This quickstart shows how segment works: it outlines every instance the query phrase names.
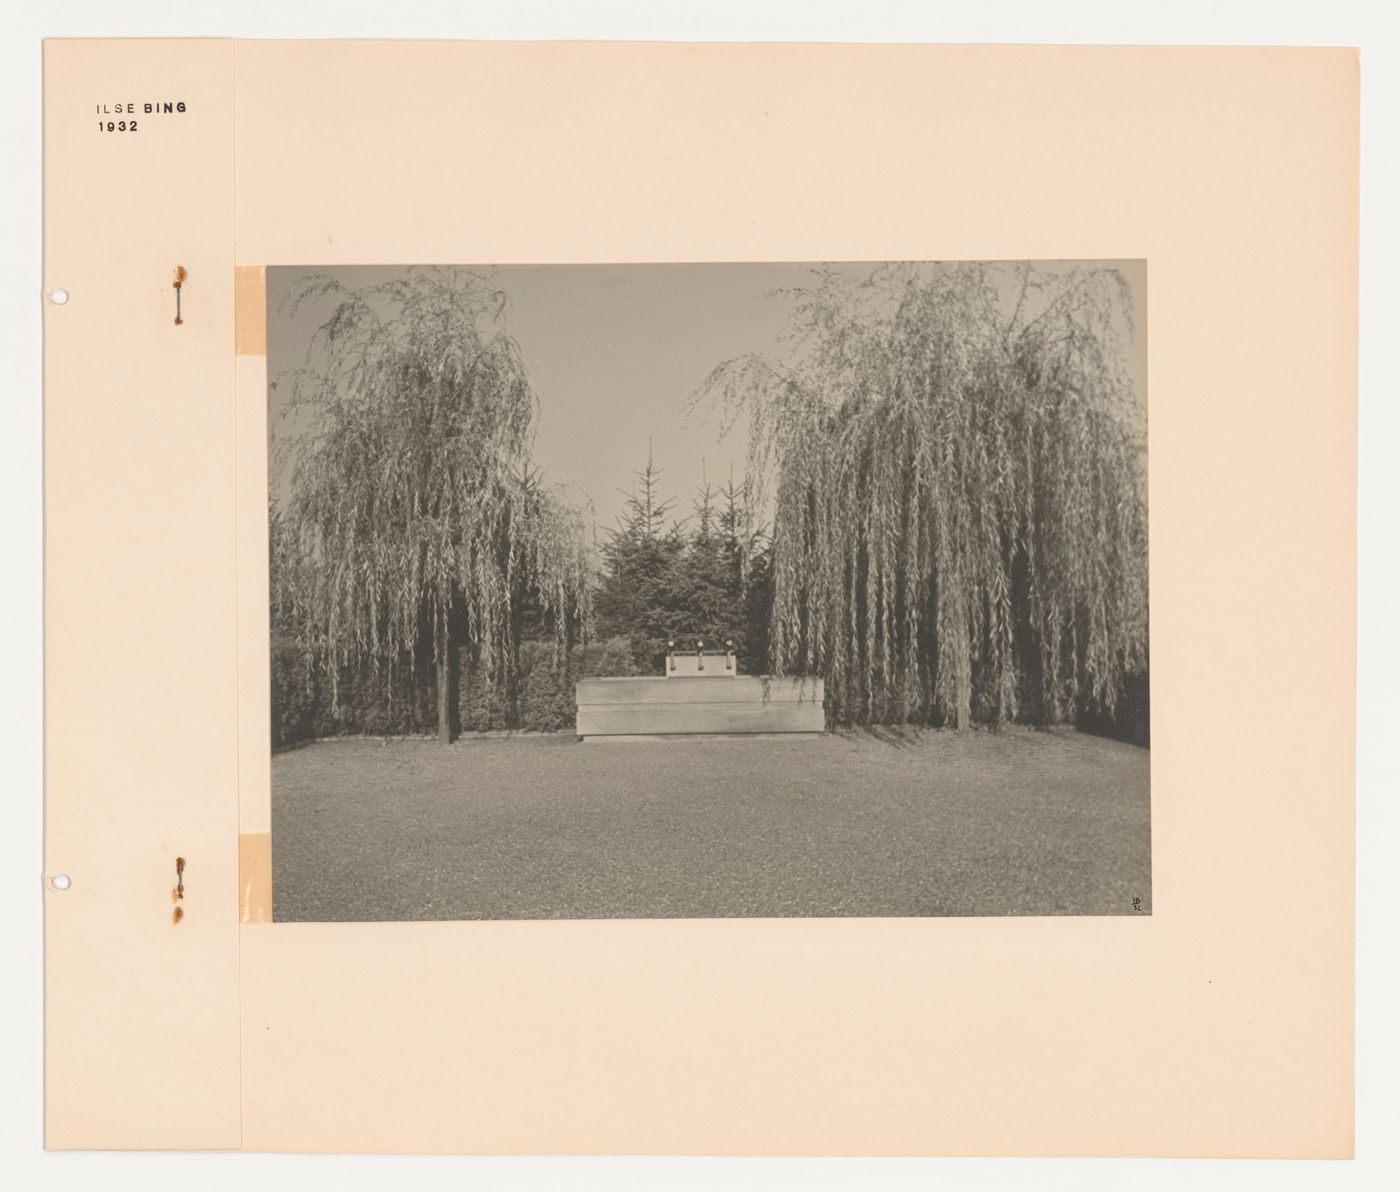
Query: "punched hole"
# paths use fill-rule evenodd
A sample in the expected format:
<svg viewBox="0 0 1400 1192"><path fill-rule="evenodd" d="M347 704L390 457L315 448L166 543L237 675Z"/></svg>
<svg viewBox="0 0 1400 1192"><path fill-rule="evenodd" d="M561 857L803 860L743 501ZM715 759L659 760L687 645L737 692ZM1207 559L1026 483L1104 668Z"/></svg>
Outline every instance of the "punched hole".
<svg viewBox="0 0 1400 1192"><path fill-rule="evenodd" d="M71 878L66 874L60 874L53 876L50 880L50 887L57 891L66 891L72 886Z"/></svg>
<svg viewBox="0 0 1400 1192"><path fill-rule="evenodd" d="M56 305L63 305L67 303L69 299L69 292L65 289L59 288L54 290L50 294L50 301Z"/></svg>

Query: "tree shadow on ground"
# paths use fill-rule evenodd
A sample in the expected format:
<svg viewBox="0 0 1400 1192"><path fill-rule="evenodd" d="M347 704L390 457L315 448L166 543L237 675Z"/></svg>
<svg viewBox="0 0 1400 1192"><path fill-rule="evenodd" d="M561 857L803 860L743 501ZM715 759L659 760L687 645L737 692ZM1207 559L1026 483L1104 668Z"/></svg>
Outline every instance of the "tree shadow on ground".
<svg viewBox="0 0 1400 1192"><path fill-rule="evenodd" d="M872 725L838 726L828 730L830 736L853 745L863 742L873 742L899 750L915 749L932 738L953 738L960 735L951 728L912 724L892 725ZM1013 748L1037 739L1069 743L1078 742L1084 734L1073 725L1030 725L1017 724L999 727L980 725L971 727L962 733L963 737L991 737L1003 739Z"/></svg>
<svg viewBox="0 0 1400 1192"><path fill-rule="evenodd" d="M830 730L832 736L847 742L874 741L898 749L911 749L930 734L940 731L932 727L916 725L866 725L862 726L842 726Z"/></svg>

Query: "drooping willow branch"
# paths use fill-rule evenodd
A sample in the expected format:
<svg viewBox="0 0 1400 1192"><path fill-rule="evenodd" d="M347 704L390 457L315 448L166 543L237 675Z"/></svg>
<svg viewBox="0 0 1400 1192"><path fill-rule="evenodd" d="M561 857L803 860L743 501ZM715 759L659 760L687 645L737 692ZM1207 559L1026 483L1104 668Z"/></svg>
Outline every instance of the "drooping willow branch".
<svg viewBox="0 0 1400 1192"><path fill-rule="evenodd" d="M430 640L433 660L442 666L457 632L463 632L489 672L504 677L513 663L517 615L525 599L551 619L559 639L586 617L590 569L581 519L575 510L541 484L529 461L535 401L518 347L501 323L504 298L479 273L437 268L351 291L326 276L307 278L292 305L329 300L335 304L312 343L306 368L295 373L288 417L303 424L288 446L289 496L281 517L284 579L303 628L305 644L327 663L333 690L340 667L412 667L421 642Z"/></svg>
<svg viewBox="0 0 1400 1192"><path fill-rule="evenodd" d="M836 714L849 719L925 719L965 726L973 720L1065 719L1083 698L1112 711L1126 672L1144 664L1147 640L1147 543L1145 449L1127 359L1132 303L1125 279L1111 268L1045 274L1026 266L885 266L861 281L826 273L797 298L787 358L744 357L716 367L694 399L728 425L746 417L750 426L749 472L773 513L773 669L824 674Z"/></svg>

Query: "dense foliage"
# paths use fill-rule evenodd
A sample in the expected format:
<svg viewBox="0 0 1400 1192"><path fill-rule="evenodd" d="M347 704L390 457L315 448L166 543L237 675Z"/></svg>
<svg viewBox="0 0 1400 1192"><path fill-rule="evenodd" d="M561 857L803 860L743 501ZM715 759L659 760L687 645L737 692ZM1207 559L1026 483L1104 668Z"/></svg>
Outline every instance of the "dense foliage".
<svg viewBox="0 0 1400 1192"><path fill-rule="evenodd" d="M707 482L696 495L691 517L679 522L671 517L674 502L660 499L658 484L661 473L651 460L636 474L624 517L601 546L601 571L593 604L597 634L606 637L627 637L633 642L636 666L644 673L659 673L670 640L689 645L699 639L718 647L732 641L742 672L759 673L766 667L768 595L767 541L762 531L752 529L744 490L732 481L717 495Z"/></svg>
<svg viewBox="0 0 1400 1192"><path fill-rule="evenodd" d="M767 544L762 534L744 535L743 491L731 483L716 497L707 486L696 495L693 517L677 521L669 517L674 503L657 497L659 472L650 462L637 476L638 489L620 525L602 543L590 622L561 652L546 619L529 599L522 601L511 664L504 674L496 673L469 644L457 648L452 712L454 731L558 731L575 721L574 682L583 677L661 673L667 641L733 643L741 671L757 673L764 668L768 590ZM295 637L295 625L274 602L272 655L274 747L339 734L404 735L432 732L436 724L435 671L427 641L417 654L374 668L342 661L335 674ZM274 551L273 590L282 589L280 551ZM275 509L270 517L274 542L281 534L281 520Z"/></svg>
<svg viewBox="0 0 1400 1192"><path fill-rule="evenodd" d="M718 366L700 393L730 419L750 419L750 473L773 497L772 659L777 670L825 675L829 705L838 718L881 721L922 720L964 727L974 720L1065 720L1086 703L1112 714L1126 675L1145 666L1147 637L1147 544L1145 450L1126 362L1132 303L1122 276L1110 268L1041 275L1031 267L970 266L885 266L860 283L831 273L798 298L788 358L746 357Z"/></svg>
<svg viewBox="0 0 1400 1192"><path fill-rule="evenodd" d="M718 366L695 399L725 427L747 420L750 446L745 480L701 488L680 518L650 457L636 474L620 522L589 550L576 511L541 485L529 462L533 399L518 350L499 323L502 297L470 271L430 271L354 292L316 278L298 299L335 298L290 407L312 413L294 448L289 499L271 512L274 746L334 733L566 728L573 720L573 682L588 675L660 673L667 641L734 643L742 671L823 675L833 721L954 724L1071 720L1146 743L1147 557L1145 442L1126 352L1132 309L1124 280L1111 268L1041 274L1029 266L882 267L860 282L829 273L798 295L787 355L740 358Z"/></svg>
<svg viewBox="0 0 1400 1192"><path fill-rule="evenodd" d="M435 667L439 734L446 740L451 732L451 667L461 642L495 679L507 682L513 673L524 619L544 621L562 651L586 618L589 574L581 518L539 483L529 460L535 403L519 351L500 321L505 297L470 270L411 272L391 281L349 291L327 276L308 280L295 303L332 299L335 307L311 346L307 367L295 374L290 416L308 415L305 430L290 440L291 493L273 528L281 616L308 656L319 660L332 705L339 705L339 682L348 671L384 677L392 694L396 672L414 674L425 652Z"/></svg>

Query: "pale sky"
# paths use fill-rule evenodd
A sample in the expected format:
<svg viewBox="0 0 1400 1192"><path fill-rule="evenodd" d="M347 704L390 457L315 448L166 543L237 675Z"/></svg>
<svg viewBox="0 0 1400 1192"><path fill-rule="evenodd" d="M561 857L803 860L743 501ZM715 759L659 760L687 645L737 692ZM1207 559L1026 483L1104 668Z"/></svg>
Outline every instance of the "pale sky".
<svg viewBox="0 0 1400 1192"><path fill-rule="evenodd" d="M793 300L774 291L811 285L815 267L867 276L875 264L741 264L480 266L508 296L506 328L519 344L539 405L534 458L550 482L567 486L578 505L592 504L600 533L616 524L633 471L645 465L650 439L664 497L676 498L675 514L687 514L704 469L715 489L724 486L732 464L736 480L742 479L745 441L738 430L721 441L713 424L683 417L688 400L715 364L752 352L777 353ZM268 381L305 363L308 342L333 307L307 305L292 319L282 299L299 279L313 272L329 273L351 288L387 280L406 271L404 266L273 267L268 269ZM1135 355L1141 357L1145 343L1145 268L1143 262L1097 262L1120 267L1137 291ZM269 430L275 438L287 388L269 390Z"/></svg>

